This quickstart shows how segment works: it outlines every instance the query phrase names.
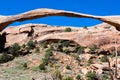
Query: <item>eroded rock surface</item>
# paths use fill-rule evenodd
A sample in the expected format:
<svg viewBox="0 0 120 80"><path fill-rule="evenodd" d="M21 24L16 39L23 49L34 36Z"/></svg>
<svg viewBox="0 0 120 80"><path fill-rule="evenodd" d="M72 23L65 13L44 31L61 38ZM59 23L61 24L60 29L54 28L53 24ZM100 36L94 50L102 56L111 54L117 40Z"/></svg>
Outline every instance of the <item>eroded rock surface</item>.
<svg viewBox="0 0 120 80"><path fill-rule="evenodd" d="M107 23L103 23L100 25L96 25L96 27L92 27L87 29L81 28L70 28L73 30L70 32L65 32L66 27L60 26L62 27L53 26L42 24L38 25L34 24L23 25L15 27L10 27L3 30L2 33L5 32L7 33L6 38L6 47L11 45L15 43L18 43L22 45L23 44L27 42L31 39L35 40L39 42L45 41L48 40L53 40L58 39L58 40L62 39L65 40L69 40L81 45L82 46L87 46L95 44L96 45L104 49L104 48L107 49L112 49L113 46L114 48L115 38L117 38L117 45L119 49L120 45L119 47L120 43L120 36L118 31L116 31L116 29L110 25L106 24ZM34 32L31 37L28 37L28 35L31 30L30 26L34 26L33 28ZM106 27L107 25L107 29Z"/></svg>

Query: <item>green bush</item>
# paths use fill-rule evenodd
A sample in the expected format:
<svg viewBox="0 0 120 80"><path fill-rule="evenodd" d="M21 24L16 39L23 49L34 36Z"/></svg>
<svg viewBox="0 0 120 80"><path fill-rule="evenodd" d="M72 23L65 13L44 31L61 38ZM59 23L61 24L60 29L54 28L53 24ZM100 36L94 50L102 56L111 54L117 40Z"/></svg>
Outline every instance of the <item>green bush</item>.
<svg viewBox="0 0 120 80"><path fill-rule="evenodd" d="M96 45L93 45L89 46L89 48L91 51L95 51L97 48L97 46Z"/></svg>
<svg viewBox="0 0 120 80"><path fill-rule="evenodd" d="M73 78L69 76L66 77L61 80L73 80Z"/></svg>
<svg viewBox="0 0 120 80"><path fill-rule="evenodd" d="M77 53L84 53L84 48L83 47L78 45L79 46L75 46L75 48L74 52Z"/></svg>
<svg viewBox="0 0 120 80"><path fill-rule="evenodd" d="M39 65L39 69L42 70L46 70L45 65L43 63Z"/></svg>
<svg viewBox="0 0 120 80"><path fill-rule="evenodd" d="M54 55L53 54L51 47L50 49L47 49L45 55L45 57L49 57Z"/></svg>
<svg viewBox="0 0 120 80"><path fill-rule="evenodd" d="M108 80L109 79L109 75L107 74L103 74L102 76L102 80Z"/></svg>
<svg viewBox="0 0 120 80"><path fill-rule="evenodd" d="M43 64L48 65L49 61L50 63L51 56L53 56L53 53L51 49L47 49L45 55L46 56L42 59L43 63Z"/></svg>
<svg viewBox="0 0 120 80"><path fill-rule="evenodd" d="M72 31L71 28L69 28L69 27L65 29L65 32L71 32Z"/></svg>
<svg viewBox="0 0 120 80"><path fill-rule="evenodd" d="M81 80L81 76L79 75L77 75L76 78L77 80Z"/></svg>
<svg viewBox="0 0 120 80"><path fill-rule="evenodd" d="M71 53L70 52L69 49L65 49L63 52L67 54Z"/></svg>
<svg viewBox="0 0 120 80"><path fill-rule="evenodd" d="M67 64L66 69L71 70L70 66L68 65Z"/></svg>
<svg viewBox="0 0 120 80"><path fill-rule="evenodd" d="M14 59L14 57L9 55L6 53L2 53L2 55L0 57L0 63L4 63L10 61Z"/></svg>
<svg viewBox="0 0 120 80"><path fill-rule="evenodd" d="M70 41L65 41L65 39L62 43L63 48L64 47L68 47L70 45Z"/></svg>
<svg viewBox="0 0 120 80"><path fill-rule="evenodd" d="M23 68L26 69L27 69L27 63L23 63Z"/></svg>
<svg viewBox="0 0 120 80"><path fill-rule="evenodd" d="M27 44L28 49L34 49L35 47L35 41L34 43L31 39Z"/></svg>
<svg viewBox="0 0 120 80"><path fill-rule="evenodd" d="M48 57L44 57L42 60L42 61L44 65L48 65L50 58Z"/></svg>
<svg viewBox="0 0 120 80"><path fill-rule="evenodd" d="M43 41L45 42L41 42L40 45L41 46L43 47L41 48L47 48L48 43L46 42L48 41Z"/></svg>
<svg viewBox="0 0 120 80"><path fill-rule="evenodd" d="M74 60L80 61L79 55L77 54L72 54L72 56L76 59Z"/></svg>
<svg viewBox="0 0 120 80"><path fill-rule="evenodd" d="M55 70L54 74L55 78L55 79L59 80L57 79L61 80L62 78L61 72L59 70Z"/></svg>
<svg viewBox="0 0 120 80"><path fill-rule="evenodd" d="M85 75L87 79L88 80L98 80L95 72L93 71L89 71L89 73L88 71L86 75Z"/></svg>
<svg viewBox="0 0 120 80"><path fill-rule="evenodd" d="M86 26L82 27L85 29L88 29L88 27Z"/></svg>
<svg viewBox="0 0 120 80"><path fill-rule="evenodd" d="M24 44L23 43L22 48L25 48L27 46Z"/></svg>
<svg viewBox="0 0 120 80"><path fill-rule="evenodd" d="M16 43L12 45L8 50L8 52L14 56L19 56L19 51L21 47L20 47L18 43Z"/></svg>
<svg viewBox="0 0 120 80"><path fill-rule="evenodd" d="M91 60L92 59L88 60L87 66L89 66L94 62Z"/></svg>
<svg viewBox="0 0 120 80"><path fill-rule="evenodd" d="M105 56L102 56L100 60L102 61L100 62L107 62L107 55L103 55Z"/></svg>

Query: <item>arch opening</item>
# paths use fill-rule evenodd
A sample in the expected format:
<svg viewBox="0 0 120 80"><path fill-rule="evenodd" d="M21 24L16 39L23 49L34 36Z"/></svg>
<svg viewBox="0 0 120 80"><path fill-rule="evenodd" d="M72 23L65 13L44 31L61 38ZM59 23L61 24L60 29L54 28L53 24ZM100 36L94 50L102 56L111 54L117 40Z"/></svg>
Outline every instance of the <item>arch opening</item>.
<svg viewBox="0 0 120 80"><path fill-rule="evenodd" d="M56 26L68 26L77 27L92 26L102 23L103 22L96 19L86 18L80 18L82 19L76 18L70 18L62 16L49 16L51 17L46 17L33 20L31 20L20 22L16 22L9 25L10 26L19 26L20 25L32 23L33 24L46 24Z"/></svg>

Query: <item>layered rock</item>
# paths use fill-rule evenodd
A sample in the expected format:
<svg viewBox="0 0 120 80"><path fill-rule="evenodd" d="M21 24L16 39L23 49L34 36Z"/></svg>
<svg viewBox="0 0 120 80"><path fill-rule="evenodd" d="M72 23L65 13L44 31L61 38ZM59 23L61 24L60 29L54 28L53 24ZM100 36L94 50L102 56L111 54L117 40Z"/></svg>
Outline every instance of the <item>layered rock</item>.
<svg viewBox="0 0 120 80"><path fill-rule="evenodd" d="M42 25L38 24L40 25L32 24L22 25L20 26L10 27L3 30L2 33L4 32L8 33L6 35L6 47L11 45L15 43L20 43L21 45L27 42L31 39L35 40L39 42L45 41L48 40L60 40L60 39L73 41L74 42L83 46L96 45L102 48L109 49L115 46L114 42L115 44L115 36L117 39L117 44L119 48L120 43L120 39L119 32L117 31L111 26L107 24L103 23L104 25L100 24L102 25L96 25L96 27L92 27L87 29L81 28L70 28L73 30L70 32L65 32L65 30L67 26L65 27L61 26L61 27L54 26L54 27L49 25L41 24ZM30 37L28 37L28 35L31 30L30 26L34 26L33 28L34 32L32 36ZM106 28L107 25L110 28Z"/></svg>

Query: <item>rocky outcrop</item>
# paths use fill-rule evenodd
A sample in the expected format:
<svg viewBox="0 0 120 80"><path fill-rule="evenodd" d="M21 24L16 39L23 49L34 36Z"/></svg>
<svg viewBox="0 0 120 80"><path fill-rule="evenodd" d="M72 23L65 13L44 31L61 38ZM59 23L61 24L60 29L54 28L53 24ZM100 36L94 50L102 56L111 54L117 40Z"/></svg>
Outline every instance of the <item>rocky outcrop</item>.
<svg viewBox="0 0 120 80"><path fill-rule="evenodd" d="M0 16L0 31L1 31L10 24L11 24L17 21L22 21L34 19L39 18L50 16L63 16L70 17L85 18L90 18L97 19L109 24L115 26L113 27L117 27L115 28L120 31L120 19L119 21L120 17L120 16L97 16L85 14L73 12L60 10L48 9L37 9L35 10L34 10L27 12L16 15L10 16Z"/></svg>
<svg viewBox="0 0 120 80"><path fill-rule="evenodd" d="M82 46L87 46L95 44L96 45L104 49L109 49L113 47L114 47L115 43L114 45L115 41L114 39L116 36L117 40L117 46L120 47L120 39L119 32L115 32L117 31L113 27L107 24L104 23L100 25L96 25L96 27L92 27L87 29L81 28L72 28L71 26L72 31L70 32L65 32L65 30L67 26L66 27L60 26L62 27L53 26L42 24L37 25L35 24L22 25L13 27L9 27L3 30L2 33L5 32L7 33L6 37L6 41L5 46L7 47L15 43L19 43L21 45L27 42L32 38L32 39L37 41L40 42L48 40L48 41L50 40L54 41L55 40L68 40L73 41L73 42L81 45ZM31 29L30 26L34 26L33 29L34 30L32 34L32 36L28 37L28 34L31 33ZM106 26L110 26L109 28L104 27Z"/></svg>

